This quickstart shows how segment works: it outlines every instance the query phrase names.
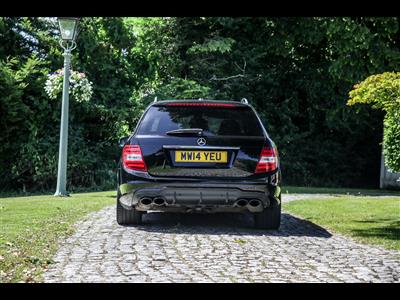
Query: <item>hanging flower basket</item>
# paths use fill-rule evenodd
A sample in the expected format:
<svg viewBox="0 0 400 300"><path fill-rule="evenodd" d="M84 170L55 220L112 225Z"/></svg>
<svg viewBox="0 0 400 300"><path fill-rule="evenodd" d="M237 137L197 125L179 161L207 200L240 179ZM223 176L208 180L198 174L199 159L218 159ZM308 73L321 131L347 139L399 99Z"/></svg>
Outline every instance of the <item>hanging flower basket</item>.
<svg viewBox="0 0 400 300"><path fill-rule="evenodd" d="M93 83L89 81L84 73L71 70L70 75L70 94L72 98L78 102L88 102L91 98L93 93L93 89L92 87ZM64 73L62 69L55 72L48 74L48 78L45 85L45 90L50 99L55 99L59 98L62 92L63 86L63 81Z"/></svg>

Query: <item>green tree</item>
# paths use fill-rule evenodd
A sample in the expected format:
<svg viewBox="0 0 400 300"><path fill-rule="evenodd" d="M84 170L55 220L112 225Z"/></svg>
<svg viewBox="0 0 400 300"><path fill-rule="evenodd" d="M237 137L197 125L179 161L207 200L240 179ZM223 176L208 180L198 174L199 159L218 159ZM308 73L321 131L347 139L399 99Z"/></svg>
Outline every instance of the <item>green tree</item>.
<svg viewBox="0 0 400 300"><path fill-rule="evenodd" d="M82 18L77 50L73 50L72 69L84 72L93 83L93 97L89 103L70 103L70 117L68 171L69 187L114 187L116 161L120 151L116 143L119 137L129 134L135 126L145 106L155 98L186 98L247 99L257 109L271 136L279 146L285 184L333 186L377 186L378 181L384 112L361 106L356 110L346 105L349 91L354 84L373 74L395 71L400 62L400 41L399 18L353 17L322 18L206 17L108 18ZM61 68L63 64L62 50L59 45L57 24L55 18L1 17L0 22L0 164L0 190L16 189L22 190L54 189L56 176L61 99L49 100L43 89L47 74ZM395 125L392 132L385 129L385 135L396 135Z"/></svg>
<svg viewBox="0 0 400 300"><path fill-rule="evenodd" d="M189 80L209 89L210 98L237 99L246 98L257 108L269 132L280 148L285 183L296 184L344 186L376 185L379 177L379 161L380 153L378 145L381 136L383 115L377 111L371 111L366 108L359 110L355 117L353 110L345 105L348 91L354 82L374 73L395 69L400 59L398 18L261 18L198 17L194 18L173 18L169 20L169 48L173 50L175 62L168 75L159 79L164 85L173 79ZM365 131L370 132L367 139ZM343 176L331 176L339 173ZM365 176L371 173L375 176Z"/></svg>
<svg viewBox="0 0 400 300"><path fill-rule="evenodd" d="M347 103L349 105L353 105L358 103L365 104L372 104L374 108L380 109L386 112L384 123L383 148L386 165L395 172L400 172L400 72L383 72L385 73L370 76L360 83L355 85L353 90L349 92L349 99Z"/></svg>
<svg viewBox="0 0 400 300"><path fill-rule="evenodd" d="M43 189L47 190L55 188L61 104L61 99L50 100L44 92L44 85L48 73L61 68L63 64L62 51L58 43L58 32L56 20L51 18L0 18L0 71L2 75L0 91L2 96L0 101L1 113L1 140L5 142L1 147L0 190L23 189L31 191ZM81 32L78 38L78 48L73 52L72 69L85 72L94 85L94 94L90 103L71 103L70 108L68 166L68 182L70 191L77 187L114 187L116 164L119 151L116 143L119 137L129 132L134 126L139 114L136 108L138 100L131 97L146 82L153 78L146 65L148 60L142 51L136 52L136 37L122 18L84 18L81 22Z"/></svg>

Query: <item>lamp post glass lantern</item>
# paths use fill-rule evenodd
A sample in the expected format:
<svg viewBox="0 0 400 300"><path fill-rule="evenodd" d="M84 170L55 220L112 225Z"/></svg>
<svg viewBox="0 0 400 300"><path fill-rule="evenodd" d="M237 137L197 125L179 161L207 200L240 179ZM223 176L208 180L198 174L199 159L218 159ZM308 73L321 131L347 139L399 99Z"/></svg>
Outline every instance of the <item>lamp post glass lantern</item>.
<svg viewBox="0 0 400 300"><path fill-rule="evenodd" d="M58 165L57 188L55 196L68 196L66 189L67 161L68 133L69 98L69 85L70 69L71 51L76 48L75 40L77 35L78 29L79 18L68 18L64 17L62 18L58 18L59 27L61 36L60 43L61 47L64 49L63 57L64 55L64 75L63 82L62 105L61 118L60 133L59 156Z"/></svg>
<svg viewBox="0 0 400 300"><path fill-rule="evenodd" d="M58 22L60 31L61 37L64 41L74 41L76 37L77 33L77 29L79 21L79 18L58 18Z"/></svg>

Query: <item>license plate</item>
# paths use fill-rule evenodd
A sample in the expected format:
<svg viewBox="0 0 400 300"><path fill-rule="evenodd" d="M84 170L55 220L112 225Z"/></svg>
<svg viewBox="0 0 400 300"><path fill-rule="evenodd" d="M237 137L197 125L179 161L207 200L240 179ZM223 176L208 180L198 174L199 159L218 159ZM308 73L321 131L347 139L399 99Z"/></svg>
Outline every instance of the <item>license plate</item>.
<svg viewBox="0 0 400 300"><path fill-rule="evenodd" d="M225 151L175 151L175 161L178 162L189 162L210 163L226 163L227 161L227 152Z"/></svg>

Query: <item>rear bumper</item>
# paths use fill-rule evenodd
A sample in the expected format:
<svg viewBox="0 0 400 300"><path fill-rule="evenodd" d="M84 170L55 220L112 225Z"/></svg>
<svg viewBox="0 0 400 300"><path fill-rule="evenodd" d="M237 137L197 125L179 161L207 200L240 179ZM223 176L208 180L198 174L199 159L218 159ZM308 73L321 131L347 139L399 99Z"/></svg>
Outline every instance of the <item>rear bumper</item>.
<svg viewBox="0 0 400 300"><path fill-rule="evenodd" d="M260 201L262 205L261 210L267 207L276 205L280 203L280 189L278 185L274 185L268 184L264 181L242 182L181 182L177 181L173 182L153 182L146 180L137 180L124 183L119 186L120 195L120 203L127 209L134 207L139 210L146 211L150 210L173 211L186 211L193 208L201 210L224 211L246 211L247 207L238 207L235 203L240 199L245 199L247 200L256 199ZM140 199L149 198L153 200L159 198L164 200L163 205L142 205Z"/></svg>

